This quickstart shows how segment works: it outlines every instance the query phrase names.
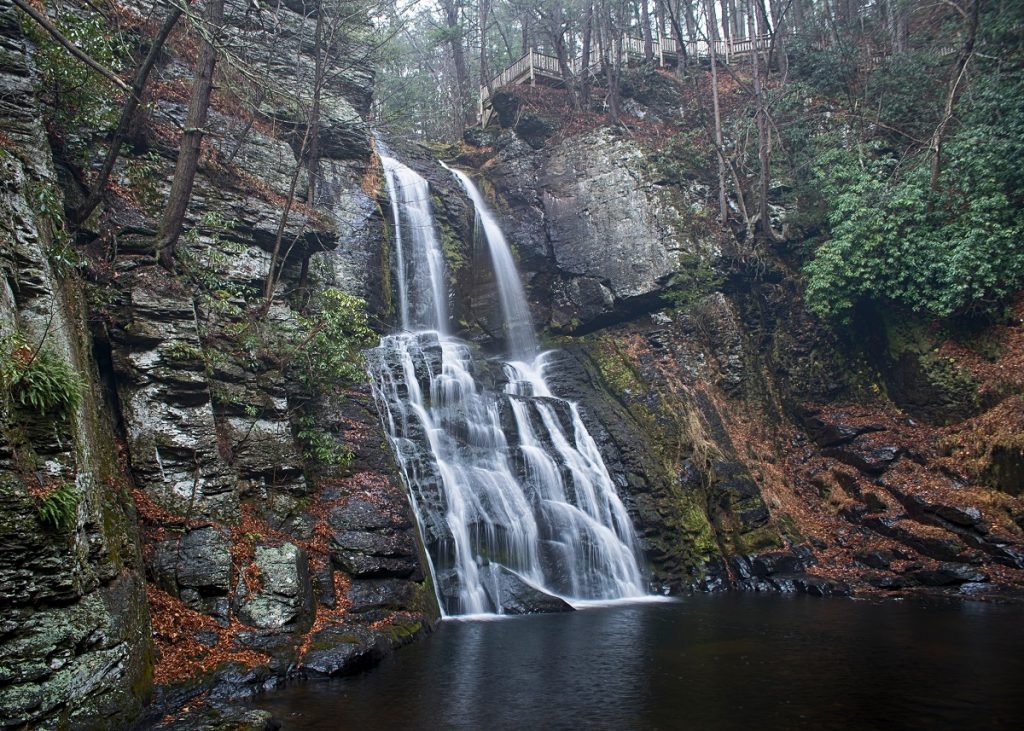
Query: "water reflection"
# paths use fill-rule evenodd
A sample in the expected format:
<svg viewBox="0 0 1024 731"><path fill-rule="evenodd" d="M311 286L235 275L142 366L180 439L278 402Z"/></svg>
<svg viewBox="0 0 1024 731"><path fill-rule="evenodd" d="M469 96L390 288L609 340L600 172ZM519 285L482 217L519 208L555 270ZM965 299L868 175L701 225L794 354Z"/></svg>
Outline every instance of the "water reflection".
<svg viewBox="0 0 1024 731"><path fill-rule="evenodd" d="M691 598L676 604L629 605L489 622L446 622L433 638L405 650L370 674L343 681L299 684L263 699L262 706L274 712L286 729L567 729L1018 728L1024 705L1019 684L1024 675L1024 640L1019 609L1000 607L929 607L900 603L877 605L848 601L739 595Z"/></svg>

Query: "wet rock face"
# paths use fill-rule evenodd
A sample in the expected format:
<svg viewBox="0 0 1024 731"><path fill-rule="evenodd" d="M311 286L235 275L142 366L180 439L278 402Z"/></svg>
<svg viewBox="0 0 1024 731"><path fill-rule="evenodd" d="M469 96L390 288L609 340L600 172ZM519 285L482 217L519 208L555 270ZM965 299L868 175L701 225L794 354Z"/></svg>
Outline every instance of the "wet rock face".
<svg viewBox="0 0 1024 731"><path fill-rule="evenodd" d="M233 490L236 479L230 467L222 459L217 448L217 431L209 383L205 375L195 309L192 297L155 284L153 271L138 277L130 293L129 320L113 331L115 348L113 360L129 443L133 470L156 504L174 512L222 519L238 513L238 499Z"/></svg>
<svg viewBox="0 0 1024 731"><path fill-rule="evenodd" d="M515 573L499 565L489 565L481 569L481 579L490 600L502 614L513 615L573 611L572 607L565 601L535 588L524 581Z"/></svg>
<svg viewBox="0 0 1024 731"><path fill-rule="evenodd" d="M232 569L232 559L230 553L230 536L226 530L209 527L189 531L179 538L159 542L154 546L150 566L157 584L166 591L181 598L190 608L212 615L224 623L229 620L229 594L231 589Z"/></svg>
<svg viewBox="0 0 1024 731"><path fill-rule="evenodd" d="M731 586L728 558L746 558L782 545L757 484L740 460L709 405L683 400L664 388L665 375L653 361L625 359L617 347L633 348L624 330L614 335L593 336L567 345L551 358L549 385L556 394L578 401L580 413L601 452L608 470L631 516L647 560L651 585L660 591L713 590ZM692 450L697 439L713 442L719 456L712 465L703 463ZM707 433L694 433L688 415L700 413Z"/></svg>
<svg viewBox="0 0 1024 731"><path fill-rule="evenodd" d="M138 711L151 682L151 645L138 534L128 513L128 498L116 485L111 467L114 452L109 415L87 384L78 408L40 410L15 403L5 383L0 408L0 624L0 726L38 729L124 727ZM67 363L73 371L91 375L95 367L82 344L76 284L58 281L47 255L54 236L50 222L40 214L36 196L41 189L59 193L34 88L37 81L15 9L7 0L0 0L0 125L7 141L0 153L0 335L4 336L2 358L12 358L8 337L18 332L34 349L43 341L48 357ZM74 497L61 522L46 521L43 505L58 489Z"/></svg>
<svg viewBox="0 0 1024 731"><path fill-rule="evenodd" d="M52 187L60 196L34 88L32 53L9 0L0 0L0 336L19 330L33 344L47 332L48 346L86 379L82 408L49 422L0 407L0 595L13 598L0 617L0 727L128 728L153 685L154 660L166 661L186 642L204 652L229 639L233 649L263 652L264 666L247 670L236 666L201 682L220 684L210 699L231 700L337 650L329 673L356 668L427 631L438 613L422 569L407 501L386 448L369 389L357 384L324 395L298 383L278 351L240 336L254 293L264 282L293 176L297 201L282 232L288 250L274 302L259 323L273 333L293 332L306 298L290 298L306 273L310 289L333 286L368 299L371 310L388 317L382 219L374 195L371 140L364 120L374 84L366 53L349 38L331 51L341 62L324 90L320 110L320 175L297 159L306 121L295 117L300 104L278 109L266 100L255 120L216 98L179 248L176 276L154 266L149 231L155 230L174 167L175 136L162 134L161 123L184 119L185 105L161 92L191 84L192 60L173 41L153 72L154 112L142 116L114 174L119 190L134 186L126 171L146 149L150 193L129 204L114 194L82 228L81 240L105 241L112 230L120 232L112 257L90 255L90 295L102 301L86 316L75 276L58 283L48 257L51 225L34 211L34 191ZM314 71L315 2L261 9L240 0L227 0L228 31L251 68L269 68L279 88L302 96L307 109ZM339 545L362 580L348 597L352 576L332 561L329 512L359 494L385 507L387 526L349 516ZM77 504L66 528L48 527L40 517L41 494L68 482L76 488ZM158 661L157 699L139 727L150 727L204 686L169 686ZM346 468L311 454L303 429L319 432L356 453ZM335 631L305 642L320 613L331 613ZM150 624L146 592L173 609ZM198 618L203 631L168 626L168 616ZM162 17L165 4L135 3L141 17ZM104 130L75 130L75 139L106 139ZM82 195L70 172L60 179L71 195ZM387 569L362 570L359 560L383 562Z"/></svg>
<svg viewBox="0 0 1024 731"><path fill-rule="evenodd" d="M333 531L331 539L331 558L335 564L356 579L422 578L411 524L404 514L395 514L363 500L353 499L331 512L329 522Z"/></svg>
<svg viewBox="0 0 1024 731"><path fill-rule="evenodd" d="M719 246L706 226L693 226L694 211L703 205L698 199L685 204L695 209L683 211L668 190L658 185L641 148L631 140L618 138L607 130L600 130L535 150L508 132L498 142L499 151L488 173L508 211L506 233L520 255L524 278L531 291L530 299L544 309L544 319L552 329L568 332L591 329L601 323L621 319L656 306L672 276L679 270L681 255L709 261L718 255Z"/></svg>

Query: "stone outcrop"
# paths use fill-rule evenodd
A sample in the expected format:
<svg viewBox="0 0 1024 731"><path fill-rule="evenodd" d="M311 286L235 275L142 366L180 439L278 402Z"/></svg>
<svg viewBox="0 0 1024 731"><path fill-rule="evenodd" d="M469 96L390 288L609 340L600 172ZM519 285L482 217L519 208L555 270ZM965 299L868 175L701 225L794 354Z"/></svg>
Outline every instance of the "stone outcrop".
<svg viewBox="0 0 1024 731"><path fill-rule="evenodd" d="M32 728L119 728L139 712L152 680L152 653L139 536L117 463L111 420L98 389L94 387L96 369L84 333L80 286L62 279L52 263L52 252L61 246L60 220L41 211L40 195L61 198L34 91L34 73L27 44L12 4L0 1L0 124L5 138L0 157L0 350L5 372L0 399L0 592L3 603L0 636L0 726ZM35 368L48 368L64 386L81 377L81 398L77 403L40 405L21 398Z"/></svg>
<svg viewBox="0 0 1024 731"><path fill-rule="evenodd" d="M689 205L700 205L677 198L670 189L657 183L643 149L635 142L601 129L537 150L522 142L517 135L504 134L496 142L499 153L487 168L487 176L501 192L508 238L516 247L532 301L539 305L538 317L556 331L583 331L659 307L662 296L687 261L713 261L721 248L711 228L695 225Z"/></svg>

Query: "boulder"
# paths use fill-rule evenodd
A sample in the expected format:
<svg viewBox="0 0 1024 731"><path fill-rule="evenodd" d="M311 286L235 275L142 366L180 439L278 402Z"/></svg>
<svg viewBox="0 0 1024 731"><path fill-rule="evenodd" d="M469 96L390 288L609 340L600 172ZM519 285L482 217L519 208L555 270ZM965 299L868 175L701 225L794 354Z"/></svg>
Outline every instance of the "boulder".
<svg viewBox="0 0 1024 731"><path fill-rule="evenodd" d="M383 636L367 628L355 626L338 626L319 631L312 636L310 648L300 662L300 673L307 676L338 676L352 674L373 664L383 657L389 649L389 644Z"/></svg>
<svg viewBox="0 0 1024 731"><path fill-rule="evenodd" d="M190 607L226 620L228 615L227 597L231 587L232 558L230 552L230 535L226 530L208 526L190 530L179 538L161 541L155 545L150 563L151 570L157 583L168 592L179 597Z"/></svg>
<svg viewBox="0 0 1024 731"><path fill-rule="evenodd" d="M983 572L966 565L954 563L944 563L934 568L915 571L910 574L913 578L925 586L940 587L951 586L969 583L982 583L988 581L988 576Z"/></svg>
<svg viewBox="0 0 1024 731"><path fill-rule="evenodd" d="M491 564L480 569L481 580L489 599L501 614L514 615L573 611L573 607L562 599L547 593L529 584L513 571L496 564Z"/></svg>
<svg viewBox="0 0 1024 731"><path fill-rule="evenodd" d="M257 546L255 553L255 562L259 570L262 587L253 597L241 603L238 613L242 621L251 626L268 629L277 629L296 622L308 611L311 604L311 588L306 557L300 549L291 543L286 543L278 547Z"/></svg>

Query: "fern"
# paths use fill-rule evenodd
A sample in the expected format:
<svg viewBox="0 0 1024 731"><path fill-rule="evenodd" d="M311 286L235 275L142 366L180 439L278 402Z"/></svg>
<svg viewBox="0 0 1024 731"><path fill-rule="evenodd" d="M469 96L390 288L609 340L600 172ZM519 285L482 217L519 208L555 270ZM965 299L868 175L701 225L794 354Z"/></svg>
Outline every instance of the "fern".
<svg viewBox="0 0 1024 731"><path fill-rule="evenodd" d="M3 349L0 365L0 380L12 400L22 406L29 407L44 415L54 412L66 414L77 408L81 401L83 390L83 383L80 376L68 362L48 349L40 349L34 352L20 335L15 334L9 337L8 347Z"/></svg>
<svg viewBox="0 0 1024 731"><path fill-rule="evenodd" d="M38 515L41 522L46 526L58 532L66 532L74 528L80 496L75 484L70 481L62 484L42 500L38 508Z"/></svg>

